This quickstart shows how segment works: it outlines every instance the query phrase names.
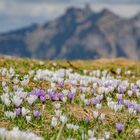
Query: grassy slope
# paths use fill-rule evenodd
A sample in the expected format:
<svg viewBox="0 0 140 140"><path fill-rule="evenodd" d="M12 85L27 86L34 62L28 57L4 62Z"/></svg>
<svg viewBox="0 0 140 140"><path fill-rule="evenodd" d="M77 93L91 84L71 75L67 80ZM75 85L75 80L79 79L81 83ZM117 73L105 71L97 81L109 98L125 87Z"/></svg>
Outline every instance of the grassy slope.
<svg viewBox="0 0 140 140"><path fill-rule="evenodd" d="M0 67L4 67L9 68L11 67L15 69L17 73L19 73L23 75L27 74L29 70L36 69L34 70L47 68L50 69L55 69L72 67L77 72L83 74L82 70L84 69L88 70L99 69L106 69L112 72L113 75L115 76L114 70L119 67L125 70L131 70L134 72L134 76L126 76L122 75L123 79L127 79L131 81L131 82L140 79L140 63L134 61L122 59L118 59L110 60L102 59L94 61L90 60L91 61L73 61L69 63L70 62L64 61L55 61L55 63L58 65L54 66L54 62L54 61L47 61L41 62L36 60L26 59L15 58L9 59L11 58L0 57ZM90 128L98 129L99 133L99 136L106 128L109 130L114 132L111 137L111 139L115 139L113 138L118 136L115 134L116 130L115 127L115 123L118 121L124 121L127 125L127 123L130 123L127 127L126 125L126 132L121 136L124 140L128 135L130 139L138 139L138 138L137 134L134 138L133 129L137 127L138 129L139 125L136 121L137 118L133 118L130 122L131 117L126 113L126 111L115 114L112 112L107 110L106 105L103 107L102 111L106 113L106 117L107 119L104 125L98 124L97 125L96 121L91 119L91 122L87 127L83 120L87 114L89 118L93 118L91 116L91 111L96 109L95 108L91 106L87 107L83 107L83 105L79 103L78 95L77 98L73 104L67 103L69 104L62 104L62 110L64 110L69 117L71 122L75 122L85 129L85 131ZM53 107L49 99L46 104L45 110L43 113L43 117L39 120L35 120L34 122L27 124L23 118L19 118L15 120L12 121L5 118L3 114L1 102L0 103L0 127L12 128L13 126L18 125L20 128L25 129L29 129L40 135L45 136L47 140L51 137L55 139L56 136L59 131L59 127L53 130L53 132L50 126L50 118L53 116L54 112ZM25 91L29 91L35 88L46 89L48 88L48 83L45 81L40 81L36 82L32 80L31 80L28 86ZM65 129L63 129L61 139L65 139L64 137L71 134L72 135L76 137L76 139L80 139L80 134L79 137L76 133L72 132L69 132ZM13 85L8 79L1 76L0 77L0 81L7 80L8 84L11 86ZM40 103L38 103L35 108L37 109L41 109ZM0 87L0 96L2 92L1 86ZM81 133L81 130L79 130L78 133ZM140 103L139 99L136 100Z"/></svg>

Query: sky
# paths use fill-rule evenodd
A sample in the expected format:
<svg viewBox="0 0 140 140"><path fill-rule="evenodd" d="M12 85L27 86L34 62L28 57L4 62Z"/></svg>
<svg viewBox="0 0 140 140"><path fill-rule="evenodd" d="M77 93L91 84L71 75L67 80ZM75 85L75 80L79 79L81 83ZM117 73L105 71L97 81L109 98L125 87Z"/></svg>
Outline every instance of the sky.
<svg viewBox="0 0 140 140"><path fill-rule="evenodd" d="M31 24L36 23L42 24L46 22L54 19L58 17L64 13L67 8L72 6L77 7L84 7L86 3L90 4L93 11L98 12L104 8L107 8L119 15L123 16L121 17L129 18L135 15L139 12L140 12L140 0L0 0L0 33L7 32L7 31L16 29L31 25Z"/></svg>

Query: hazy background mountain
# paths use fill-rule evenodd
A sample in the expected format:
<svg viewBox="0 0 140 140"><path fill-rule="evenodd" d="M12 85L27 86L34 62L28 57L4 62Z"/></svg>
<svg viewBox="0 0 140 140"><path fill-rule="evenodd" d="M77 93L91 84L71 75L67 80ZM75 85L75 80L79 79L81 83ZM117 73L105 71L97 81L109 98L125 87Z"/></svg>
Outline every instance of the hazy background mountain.
<svg viewBox="0 0 140 140"><path fill-rule="evenodd" d="M140 59L140 13L135 14L130 17L121 16L115 12L113 12L108 8L104 8L96 13L88 3L83 7L77 7L71 6L68 8L61 14L53 19L47 21L42 24L33 24L29 26L23 28L17 29L10 31L6 31L6 33L0 33L0 53L3 54L15 56L28 57L44 59L93 59L103 57L109 58L120 57L124 57L134 59ZM137 0L134 2L139 4L139 0Z"/></svg>

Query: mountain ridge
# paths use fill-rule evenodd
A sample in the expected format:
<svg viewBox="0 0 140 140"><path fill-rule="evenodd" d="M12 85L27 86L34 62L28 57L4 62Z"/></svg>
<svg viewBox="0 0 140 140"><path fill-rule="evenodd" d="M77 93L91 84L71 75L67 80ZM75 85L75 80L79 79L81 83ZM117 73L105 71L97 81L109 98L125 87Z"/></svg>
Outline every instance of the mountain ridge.
<svg viewBox="0 0 140 140"><path fill-rule="evenodd" d="M129 19L123 18L115 14L108 9L104 9L100 12L97 13L92 11L88 5L86 5L85 8L77 8L71 7L67 9L65 13L61 16L57 18L42 25L36 24L16 30L1 34L0 35L0 52L1 54L21 56L22 57L28 57L44 59L93 59L103 57L107 58L124 57L137 60L140 59L140 13L133 17Z"/></svg>

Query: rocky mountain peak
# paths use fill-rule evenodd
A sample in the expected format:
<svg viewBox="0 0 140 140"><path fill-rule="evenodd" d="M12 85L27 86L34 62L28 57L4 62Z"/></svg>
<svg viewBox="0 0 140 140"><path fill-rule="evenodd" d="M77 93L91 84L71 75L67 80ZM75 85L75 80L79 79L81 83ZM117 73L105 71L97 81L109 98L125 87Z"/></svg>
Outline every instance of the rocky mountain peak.
<svg viewBox="0 0 140 140"><path fill-rule="evenodd" d="M92 59L102 57L119 57L117 56L125 57L133 59L140 59L140 18L140 14L139 14L133 18L127 20L124 18L120 17L109 10L105 8L100 12L96 13L92 11L88 3L84 8L78 8L72 7L68 8L64 14L54 20L48 22L43 25L36 25L23 28L10 32L0 35L0 54L16 55L25 57L32 57L44 59L56 59L54 58L63 59Z"/></svg>

